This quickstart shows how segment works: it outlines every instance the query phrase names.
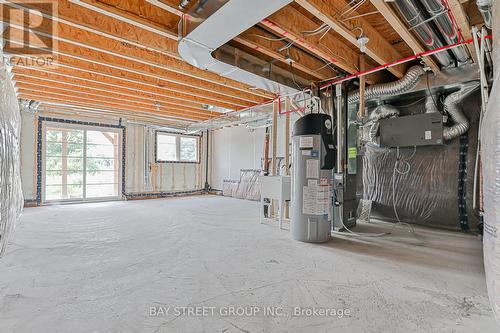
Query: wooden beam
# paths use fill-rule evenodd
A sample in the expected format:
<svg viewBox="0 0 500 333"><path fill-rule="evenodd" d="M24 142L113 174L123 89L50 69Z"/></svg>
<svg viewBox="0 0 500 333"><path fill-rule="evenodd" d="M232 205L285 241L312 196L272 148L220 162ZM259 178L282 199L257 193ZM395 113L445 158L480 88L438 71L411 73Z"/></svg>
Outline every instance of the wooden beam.
<svg viewBox="0 0 500 333"><path fill-rule="evenodd" d="M106 54L101 53L69 44L64 46L60 44L61 48L64 48L64 52L56 51L56 68L60 64L106 74L113 73L121 73L118 75L114 75L125 79L131 77L139 81L143 81L147 82L154 81L157 85L159 80L165 85L174 87L186 93L200 96L216 96L222 101L240 104L247 104L254 105L268 100L268 99L247 94L240 92L228 91L222 88L216 89L218 85L208 84L200 84L199 80L194 80L185 77L171 78L169 74L163 70L139 63L130 61ZM13 63L20 66L26 65L25 61L18 60L21 59L26 59L28 55L24 54L15 56Z"/></svg>
<svg viewBox="0 0 500 333"><path fill-rule="evenodd" d="M163 9L169 12L178 16L180 16L184 15L184 12L179 9L174 3L174 1L173 1L169 0L170 1L150 0L144 0L152 5L153 5ZM179 2L180 1L176 1L177 3L178 6Z"/></svg>
<svg viewBox="0 0 500 333"><path fill-rule="evenodd" d="M32 2L14 3L8 3L4 4L16 8L25 8L34 10L30 15L40 15L58 22L92 32L99 33L110 38L114 38L120 42L129 43L169 54L174 57L181 59L177 51L177 40L174 31L169 31L165 27L162 34L156 33L122 21L116 18L110 17L90 9L73 4L66 0L58 0L57 12L55 16L43 3ZM171 38L165 38L164 34L171 34Z"/></svg>
<svg viewBox="0 0 500 333"><path fill-rule="evenodd" d="M141 16L136 14L131 10L123 9L108 4L101 1L93 0L68 0L72 3L105 15L110 17L119 19L127 23L158 34L161 34L165 37L177 40L176 30L178 21L174 15L169 16L170 13L161 13L157 12L152 15L152 8L156 8L155 7L143 2L134 1L130 2L131 5L135 4L142 7L135 10L145 12L146 15ZM152 20L153 17L160 18L163 16L165 16L161 23ZM122 1L121 5L125 5L126 3ZM173 34L172 31L176 31Z"/></svg>
<svg viewBox="0 0 500 333"><path fill-rule="evenodd" d="M58 40L58 48L54 52L61 54L82 56L104 62L111 60L113 64L120 64L131 69L139 69L145 72L162 74L162 77L168 78L177 82L189 82L188 86L203 87L212 91L218 91L233 96L238 96L259 103L273 97L273 94L250 89L250 85L224 78L214 73L201 70L182 61L154 52L145 50L118 42L118 41L66 25L58 23L58 36L51 36L47 30L50 26L30 30L30 41L44 41L54 38ZM22 37L25 32L19 27L10 26L7 31L10 40L23 41ZM33 47L37 45L33 42Z"/></svg>
<svg viewBox="0 0 500 333"><path fill-rule="evenodd" d="M467 40L472 39L472 34L471 27L469 22L468 17L463 7L463 6L459 0L447 0L448 5L450 10L454 17L458 26L458 28L461 32L464 39ZM472 43L470 43L465 46L474 61L477 62L477 56Z"/></svg>
<svg viewBox="0 0 500 333"><path fill-rule="evenodd" d="M45 89L31 85L26 84L18 86L17 92L25 96L37 96L44 95L48 98L54 98L65 99L67 103L72 101L90 103L95 106L116 107L131 110L149 113L165 115L184 120L206 120L211 117L197 114L193 115L192 113L174 111L163 108L148 107L131 101L119 101L108 99L104 97L99 97L95 95L80 93L73 91L67 91L55 88ZM37 100L36 98L30 98Z"/></svg>
<svg viewBox="0 0 500 333"><path fill-rule="evenodd" d="M128 76L124 73L120 77L120 71L112 74L95 72L77 67L65 66L59 63L57 67L53 69L46 69L42 67L15 66L12 71L17 74L18 73L39 78L54 80L58 82L67 83L86 86L97 87L104 89L111 89L128 94L150 94L156 98L163 98L166 96L174 102L183 104L191 102L205 104L231 109L236 109L252 105L249 103L236 103L232 104L223 102L216 96L197 94L196 93L188 94L182 88L178 88L174 85L170 85L166 82L160 80L150 81L145 78L141 81Z"/></svg>
<svg viewBox="0 0 500 333"><path fill-rule="evenodd" d="M366 81L365 76L361 76L359 79L359 108L358 113L359 119L363 120L365 116L365 93ZM360 72L362 72L366 69L365 66L365 55L366 54L362 53L359 56L359 64Z"/></svg>
<svg viewBox="0 0 500 333"><path fill-rule="evenodd" d="M386 20L401 37L405 42L413 51L415 53L421 53L426 51L414 35L410 32L406 26L399 18L396 14L384 0L369 0L379 12L383 15ZM428 57L424 57L423 59L427 66L430 67L433 72L437 72L441 70L432 58Z"/></svg>
<svg viewBox="0 0 500 333"><path fill-rule="evenodd" d="M277 175L277 148L278 132L277 134L278 128L278 107L277 103L279 103L279 99L276 103L276 101L272 103L273 108L272 129L272 154L271 173L272 177Z"/></svg>
<svg viewBox="0 0 500 333"><path fill-rule="evenodd" d="M43 92L27 91L22 91L18 92L18 98L22 98L44 102L56 103L64 105L71 105L93 109L93 108L102 109L106 109L118 111L124 111L129 114L147 114L187 122L195 122L199 120L185 119L167 113L159 112L153 110L150 112L139 111L134 108L129 108L125 106L117 106L110 103L97 103L75 97L70 99L65 96L61 96L53 94L47 94Z"/></svg>
<svg viewBox="0 0 500 333"><path fill-rule="evenodd" d="M302 32L317 29L317 24L291 6L287 6L272 15L268 18L261 21L260 25L279 36L283 36L294 42L294 44L336 66L349 73L353 73L358 71L357 65L358 53L352 49L339 39L329 34L325 35L323 39L319 40L319 36L304 37ZM369 77L369 83L380 80L379 74Z"/></svg>
<svg viewBox="0 0 500 333"><path fill-rule="evenodd" d="M203 106L203 104L193 103L186 101L181 101L173 99L169 99L168 96L148 94L141 91L133 91L116 87L112 87L96 84L90 84L84 81L82 82L75 82L62 77L62 79L57 79L57 75L49 75L38 77L36 71L32 74L26 74L18 72L16 67L16 71L13 72L16 83L29 83L47 86L48 87L53 86L68 89L73 89L79 91L83 91L99 93L104 95L111 94L125 98L153 102L161 102L167 105L183 108L190 108L194 110L199 110L208 111Z"/></svg>
<svg viewBox="0 0 500 333"><path fill-rule="evenodd" d="M323 22L327 24L336 32L357 48L359 48L357 41L357 36L352 32L357 28L362 29L365 35L370 39L366 47L366 54L381 65L402 58L402 55L374 28L362 17L351 19L342 23L335 18L339 12L346 8L347 2L343 0L337 1L315 0L294 0L301 6L313 15ZM405 68L401 66L389 67L389 71L400 79L404 74ZM354 11L350 15L355 16L358 14Z"/></svg>
<svg viewBox="0 0 500 333"><path fill-rule="evenodd" d="M102 91L87 87L56 83L50 81L14 75L14 79L17 87L22 88L42 90L44 89L48 92L57 92L61 93L68 92L68 94L74 93L81 94L98 98L103 98L106 100L115 101L126 104L152 108L165 109L171 111L179 112L179 114L192 115L196 116L197 115L209 117L219 115L214 112L211 112L202 108L191 108L175 104L162 102L155 99L145 99L137 96L121 94L108 91Z"/></svg>
<svg viewBox="0 0 500 333"><path fill-rule="evenodd" d="M276 51L277 47L273 47L277 44L269 40L263 39L254 35L266 35L266 32L264 32L259 29L253 27L233 39L236 42L276 60L288 66L289 64L284 55ZM295 49L289 49L290 55L294 62L293 64L294 68L318 80L325 80L334 76L336 74L331 70L325 69L325 64L318 60L306 54ZM180 16L183 15L182 11L178 9L175 3L178 2L173 0L165 0L161 1L157 0L145 0L148 2L172 13L175 13ZM274 38L276 37L270 34L269 38Z"/></svg>
<svg viewBox="0 0 500 333"><path fill-rule="evenodd" d="M88 121L90 117L98 117L98 119L110 119L117 120L127 116L127 120L138 121L143 121L149 123L163 126L167 125L172 126L183 126L191 122L184 122L167 118L162 118L162 116L156 115L151 115L143 113L136 113L123 110L107 109L94 109L75 105L69 106L57 105L50 102L41 102L38 112L44 115L50 115L55 116L55 115L74 118L77 119L81 119Z"/></svg>
<svg viewBox="0 0 500 333"><path fill-rule="evenodd" d="M232 40L238 43L254 50L278 61L287 66L289 66L289 61L284 54L277 51L279 47L283 46L286 42L269 40L277 37L258 28L254 27L244 32ZM287 50L290 57L293 61L293 66L296 70L313 77L317 80L325 80L336 75L335 71L327 66L326 63L296 48L292 47Z"/></svg>

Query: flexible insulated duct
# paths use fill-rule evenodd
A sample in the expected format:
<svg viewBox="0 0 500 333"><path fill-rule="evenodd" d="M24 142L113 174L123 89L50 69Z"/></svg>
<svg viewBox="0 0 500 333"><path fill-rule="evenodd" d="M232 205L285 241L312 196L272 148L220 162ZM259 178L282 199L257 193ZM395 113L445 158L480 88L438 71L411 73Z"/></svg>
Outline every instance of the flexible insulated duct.
<svg viewBox="0 0 500 333"><path fill-rule="evenodd" d="M439 48L444 46L438 36L427 21L426 18L414 1L406 0L394 0L394 4L411 29L415 32L421 41L429 50ZM441 52L433 55L438 61L441 66L446 67L452 64L453 61L448 52Z"/></svg>
<svg viewBox="0 0 500 333"><path fill-rule="evenodd" d="M479 12L480 12L483 17L485 24L488 29L492 29L492 22L493 18L492 11L493 0L477 0L477 4Z"/></svg>
<svg viewBox="0 0 500 333"><path fill-rule="evenodd" d="M399 116L400 112L397 108L391 105L387 104L383 104L378 106L370 113L369 118L369 122L373 122L369 130L369 141L375 143L376 143L376 139L379 126L379 121L382 119L390 118Z"/></svg>
<svg viewBox="0 0 500 333"><path fill-rule="evenodd" d="M447 96L444 102L444 109L449 115L453 123L452 127L445 127L443 130L443 138L447 141L457 137L467 132L469 128L469 121L463 113L461 109L461 102L475 90L479 87L479 82L474 83L469 85Z"/></svg>
<svg viewBox="0 0 500 333"><path fill-rule="evenodd" d="M427 11L434 19L433 20L441 34L442 38L449 44L454 44L459 42L459 37L457 32L457 28L455 27L451 17L445 4L443 0L420 0ZM459 62L464 63L470 58L462 45L461 47L453 48L451 51Z"/></svg>
<svg viewBox="0 0 500 333"><path fill-rule="evenodd" d="M422 66L418 65L411 67L407 72L404 77L394 82L378 84L370 86L365 89L365 99L371 99L377 97L388 96L392 96L401 94L415 87L418 83L421 77L425 72ZM351 104L358 103L360 98L359 90L355 91L348 96L348 103Z"/></svg>

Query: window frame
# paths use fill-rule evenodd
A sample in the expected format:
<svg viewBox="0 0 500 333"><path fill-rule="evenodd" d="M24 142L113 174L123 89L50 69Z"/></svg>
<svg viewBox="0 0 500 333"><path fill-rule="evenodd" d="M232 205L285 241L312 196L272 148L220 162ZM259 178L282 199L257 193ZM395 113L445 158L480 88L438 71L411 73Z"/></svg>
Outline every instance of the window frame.
<svg viewBox="0 0 500 333"><path fill-rule="evenodd" d="M40 158L40 168L37 172L37 177L40 172L39 180L37 178L37 192L38 194L38 181L39 183L39 200L37 195L37 201L40 200L40 204L46 205L67 203L84 202L96 202L121 200L123 196L124 174L125 171L123 162L125 149L123 139L125 134L123 126L107 125L68 120L55 120L43 118L39 120L40 139L42 141L37 149L37 153ZM83 154L81 158L83 159L83 185L82 198L54 199L47 199L46 193L47 179L47 130L56 129L80 130L84 132L83 141ZM117 178L119 179L117 196L91 197L86 197L86 176L86 155L87 137L86 132L93 131L114 132L118 134L118 149L116 161L118 164L118 173Z"/></svg>
<svg viewBox="0 0 500 333"><path fill-rule="evenodd" d="M199 164L200 162L201 141L202 135L190 134L184 134L176 132L156 130L155 133L154 158L156 163L166 163L189 164ZM176 154L177 160L160 160L158 157L158 136L161 135L175 136ZM196 148L197 146L196 155L196 161L184 161L180 160L180 138L196 138Z"/></svg>

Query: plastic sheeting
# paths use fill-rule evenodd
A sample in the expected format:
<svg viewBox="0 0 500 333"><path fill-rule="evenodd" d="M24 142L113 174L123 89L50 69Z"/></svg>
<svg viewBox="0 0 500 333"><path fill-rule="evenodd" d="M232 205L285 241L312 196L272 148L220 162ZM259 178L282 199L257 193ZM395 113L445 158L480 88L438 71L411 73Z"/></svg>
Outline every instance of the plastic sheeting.
<svg viewBox="0 0 500 333"><path fill-rule="evenodd" d="M405 222L449 229L461 230L458 200L460 141L458 137L442 145L417 147L415 154L408 162L411 167L407 174L395 173L395 206L400 219ZM372 216L389 220L396 221L393 202L393 186L392 182L396 160L396 149L380 148L368 143L362 161L362 171L358 179L358 193L359 197L373 201ZM480 98L477 89L474 94L466 98L462 104L462 108L471 125L468 134L468 146L466 158L467 163L466 186L466 207L468 223L471 230L475 230L479 221L478 212L472 209L473 170L477 143L477 128L480 105ZM409 101L403 100L394 105L401 111L402 116L425 112L425 100L418 104ZM405 159L412 155L414 148L401 148L400 152L401 158Z"/></svg>
<svg viewBox="0 0 500 333"><path fill-rule="evenodd" d="M419 224L437 225L447 221L453 221L451 227L458 227L457 187L458 171L458 164L457 160L458 150L456 146L444 146L417 148L413 158L408 158L413 154L414 148L400 149L400 155L402 159L406 159L409 164L409 171L405 174L393 171L396 163L396 149L380 148L368 143L363 160L363 198L373 200L373 209L385 218L395 218L393 203L393 198L400 219L404 221ZM406 166L400 166L400 171L405 171ZM394 182L395 191L393 194L393 177L395 177Z"/></svg>
<svg viewBox="0 0 500 333"><path fill-rule="evenodd" d="M261 170L248 170L240 170L240 181L226 180L223 181L223 195L243 199L256 201L260 200L260 191L258 183L258 178L261 173Z"/></svg>
<svg viewBox="0 0 500 333"><path fill-rule="evenodd" d="M21 120L19 107L12 81L3 63L0 68L0 257L5 251L9 237L18 222L23 206L23 200L20 171L20 140Z"/></svg>
<svg viewBox="0 0 500 333"><path fill-rule="evenodd" d="M481 139L482 149L481 153L482 159L484 194L484 257L485 269L488 291L491 304L497 319L500 323L500 106L500 51L498 43L493 43L496 45L494 51L494 82L483 123ZM500 37L500 22L495 21L493 30L494 38ZM500 5L497 0L494 7L495 14L500 14Z"/></svg>

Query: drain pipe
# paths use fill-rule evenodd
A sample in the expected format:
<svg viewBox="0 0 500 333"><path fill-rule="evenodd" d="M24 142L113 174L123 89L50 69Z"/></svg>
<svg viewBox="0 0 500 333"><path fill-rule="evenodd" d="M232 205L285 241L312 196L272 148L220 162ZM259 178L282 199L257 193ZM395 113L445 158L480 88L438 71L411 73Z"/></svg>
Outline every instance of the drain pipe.
<svg viewBox="0 0 500 333"><path fill-rule="evenodd" d="M188 14L183 17L183 25L181 29L184 33L179 42L178 51L181 57L190 64L204 70L208 70L230 79L245 83L253 87L283 95L298 92L297 87L291 87L218 60L211 56L213 52L237 36L293 1L294 0L221 0L205 0L202 7L194 7Z"/></svg>

